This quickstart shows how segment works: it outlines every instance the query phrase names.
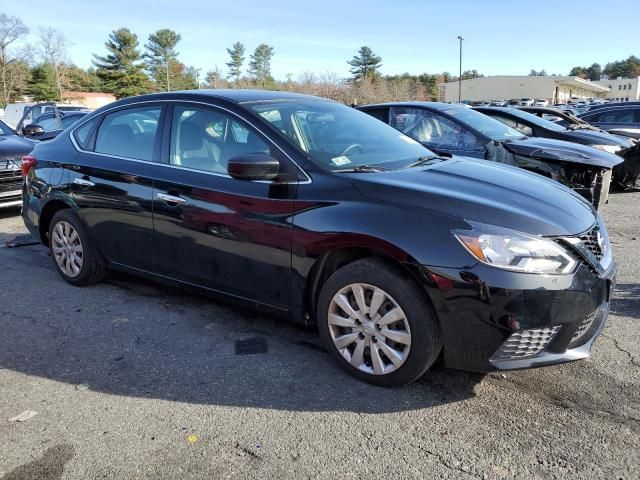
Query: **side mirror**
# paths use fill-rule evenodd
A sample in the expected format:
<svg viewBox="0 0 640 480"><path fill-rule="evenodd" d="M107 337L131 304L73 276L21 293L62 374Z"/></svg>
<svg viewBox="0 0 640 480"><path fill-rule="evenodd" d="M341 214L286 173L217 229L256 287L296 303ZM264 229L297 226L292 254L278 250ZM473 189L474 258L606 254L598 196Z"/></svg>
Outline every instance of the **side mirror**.
<svg viewBox="0 0 640 480"><path fill-rule="evenodd" d="M43 127L39 125L35 124L32 124L25 126L22 128L22 132L24 136L29 137L36 137L41 135L45 133L45 131Z"/></svg>
<svg viewBox="0 0 640 480"><path fill-rule="evenodd" d="M228 174L233 178L245 180L273 180L278 176L280 168L280 162L276 159L268 155L261 153L245 153L229 159L227 169Z"/></svg>

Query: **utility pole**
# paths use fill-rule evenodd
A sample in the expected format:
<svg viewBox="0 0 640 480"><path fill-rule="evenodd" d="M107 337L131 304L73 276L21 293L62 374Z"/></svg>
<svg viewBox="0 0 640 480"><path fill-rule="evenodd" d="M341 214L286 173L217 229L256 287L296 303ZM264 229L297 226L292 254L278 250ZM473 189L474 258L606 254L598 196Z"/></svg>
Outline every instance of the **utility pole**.
<svg viewBox="0 0 640 480"><path fill-rule="evenodd" d="M462 102L461 101L461 97L462 67L462 43L464 39L462 36L458 36L460 48L459 46L459 88L458 103Z"/></svg>

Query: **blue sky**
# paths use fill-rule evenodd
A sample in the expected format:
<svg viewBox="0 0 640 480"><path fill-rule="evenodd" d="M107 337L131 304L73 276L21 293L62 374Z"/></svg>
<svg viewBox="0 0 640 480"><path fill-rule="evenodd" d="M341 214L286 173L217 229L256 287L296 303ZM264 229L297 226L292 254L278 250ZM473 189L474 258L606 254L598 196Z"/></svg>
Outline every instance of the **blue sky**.
<svg viewBox="0 0 640 480"><path fill-rule="evenodd" d="M161 28L171 28L183 35L178 49L183 63L202 69L202 75L216 65L225 71L228 58L225 48L240 40L250 53L260 43L269 43L275 50L271 71L276 78L283 79L290 72L295 78L305 70L320 73L333 72L340 76L348 76L346 60L351 58L361 45L367 45L383 58L383 73L458 72L458 34L466 38L463 48L463 69L475 69L486 74L527 74L531 68L546 69L548 73L566 74L572 66L622 59L632 54L640 55L640 0L563 0L522 0L518 1L496 0L404 0L396 2L375 0L324 0L313 2L290 2L279 0L211 0L167 1L106 0L100 2L67 0L51 3L38 0L27 3L29 8L21 8L22 2L4 0L0 11L21 18L31 29L33 43L37 38L38 26L50 26L63 31L70 43L69 56L74 63L83 67L91 66L92 53L104 53L104 43L111 30L124 26L136 32L143 46L149 33Z"/></svg>

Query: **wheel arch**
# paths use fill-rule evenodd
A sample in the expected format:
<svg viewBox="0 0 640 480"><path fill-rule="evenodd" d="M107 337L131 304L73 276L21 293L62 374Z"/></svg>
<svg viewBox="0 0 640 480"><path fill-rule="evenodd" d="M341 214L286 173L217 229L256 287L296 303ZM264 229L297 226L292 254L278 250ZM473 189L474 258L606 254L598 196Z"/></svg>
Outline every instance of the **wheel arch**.
<svg viewBox="0 0 640 480"><path fill-rule="evenodd" d="M69 209L73 209L73 205L65 201L58 198L49 200L43 207L39 219L39 233L41 242L45 245L49 244L48 234L51 221L56 213L62 210Z"/></svg>
<svg viewBox="0 0 640 480"><path fill-rule="evenodd" d="M314 323L318 298L321 290L326 281L339 269L353 262L367 258L374 258L382 262L389 267L409 276L425 293L429 302L433 302L424 287L426 279L417 261L398 247L391 245L373 245L369 243L359 242L351 244L342 244L326 251L316 259L304 281L302 312L305 323Z"/></svg>

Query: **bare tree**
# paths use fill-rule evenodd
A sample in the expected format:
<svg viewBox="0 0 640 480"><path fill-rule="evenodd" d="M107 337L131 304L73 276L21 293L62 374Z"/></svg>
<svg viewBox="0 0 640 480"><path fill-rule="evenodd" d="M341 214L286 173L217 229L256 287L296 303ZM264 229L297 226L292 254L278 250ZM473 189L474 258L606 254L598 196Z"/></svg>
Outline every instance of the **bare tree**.
<svg viewBox="0 0 640 480"><path fill-rule="evenodd" d="M28 69L27 65L28 57L23 57L28 51L21 49L14 49L15 43L18 42L28 35L29 30L19 18L0 13L0 106L4 106L11 101L16 92L25 88L27 79Z"/></svg>
<svg viewBox="0 0 640 480"><path fill-rule="evenodd" d="M40 53L43 63L51 65L55 75L56 87L60 101L63 97L63 90L67 83L65 63L67 62L67 56L68 42L63 33L50 27L40 27Z"/></svg>

